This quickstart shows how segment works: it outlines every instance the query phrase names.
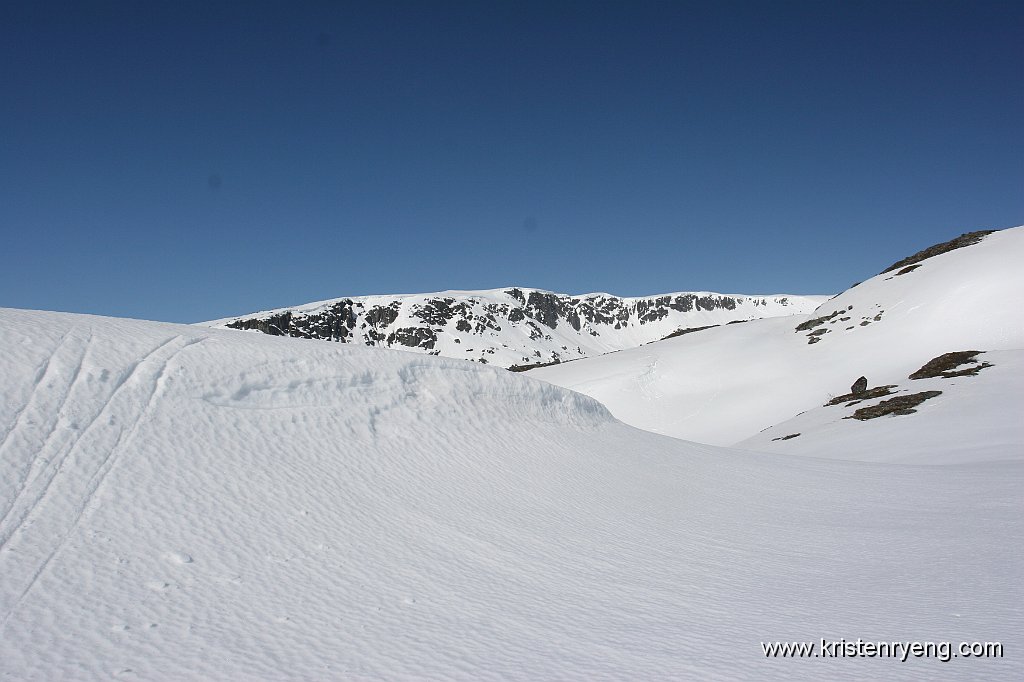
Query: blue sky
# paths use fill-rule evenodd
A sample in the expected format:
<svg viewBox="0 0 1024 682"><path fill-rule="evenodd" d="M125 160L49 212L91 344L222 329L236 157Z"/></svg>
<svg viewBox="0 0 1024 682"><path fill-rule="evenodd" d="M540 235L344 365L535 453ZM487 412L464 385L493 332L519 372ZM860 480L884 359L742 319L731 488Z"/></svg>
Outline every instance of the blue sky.
<svg viewBox="0 0 1024 682"><path fill-rule="evenodd" d="M603 290L628 296L697 289L739 293L833 293L928 245L973 230L1024 224L1024 5L1018 2L409 2L48 2L0 4L0 230L5 256L0 273L0 305L188 322L345 295L532 286L573 293Z"/></svg>

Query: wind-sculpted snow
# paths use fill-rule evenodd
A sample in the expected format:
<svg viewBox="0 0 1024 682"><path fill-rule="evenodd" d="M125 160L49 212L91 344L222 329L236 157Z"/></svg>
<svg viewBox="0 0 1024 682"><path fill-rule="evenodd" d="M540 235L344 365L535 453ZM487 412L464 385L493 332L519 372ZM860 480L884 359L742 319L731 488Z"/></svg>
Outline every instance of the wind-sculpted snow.
<svg viewBox="0 0 1024 682"><path fill-rule="evenodd" d="M740 296L709 293L679 293L643 298L622 298L606 294L566 295L531 289L511 288L502 290L445 292L433 294L344 298L212 322L207 324L275 335L402 349L508 367L567 361L632 347L656 340L683 328L807 312L824 300L824 296Z"/></svg>
<svg viewBox="0 0 1024 682"><path fill-rule="evenodd" d="M955 467L910 467L779 457L690 444L624 426L592 399L504 370L422 355L202 328L52 313L0 310L0 578L0 674L9 679L275 680L424 679L1018 679L1024 674L1021 561L1024 470L1017 461ZM981 660L765 659L760 642L822 639L999 641L1006 658Z"/></svg>
<svg viewBox="0 0 1024 682"><path fill-rule="evenodd" d="M1024 368L1010 355L976 378L930 382L929 386L910 386L909 375L937 356L966 350L993 351L1024 352L1024 227L989 233L973 233L923 251L897 264L912 263L913 270L891 269L832 298L807 315L762 320L699 331L621 353L530 371L532 376L591 395L604 403L617 418L647 430L701 442L835 458L944 463L1024 456L1024 431L1019 418L1023 403L1012 388L1024 382ZM873 386L897 385L902 395L940 389L943 393L922 403L916 412L857 422L844 419L849 412L821 406L846 392L861 375ZM857 407L869 408L888 398L880 396Z"/></svg>

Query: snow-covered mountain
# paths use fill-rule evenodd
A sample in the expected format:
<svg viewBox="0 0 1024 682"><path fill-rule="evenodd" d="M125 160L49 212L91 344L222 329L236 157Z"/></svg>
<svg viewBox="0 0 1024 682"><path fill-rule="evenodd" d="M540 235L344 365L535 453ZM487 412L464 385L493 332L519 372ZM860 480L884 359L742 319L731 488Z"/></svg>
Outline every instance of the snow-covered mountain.
<svg viewBox="0 0 1024 682"><path fill-rule="evenodd" d="M1018 417L1024 404L1018 391L1024 380L1024 226L991 233L971 233L920 252L820 305L809 315L769 319L705 330L611 355L530 371L532 376L594 396L623 421L645 429L695 441L825 457L913 462L934 462L1017 457L1024 451L1024 423ZM984 352L952 368L960 375L909 378L928 363L945 354L967 351ZM885 405L895 409L881 418L861 419L853 412L895 399ZM850 396L853 383L864 375L872 392ZM991 364L976 375L965 371L983 363ZM911 412L897 412L904 403Z"/></svg>
<svg viewBox="0 0 1024 682"><path fill-rule="evenodd" d="M572 360L632 348L684 330L775 316L807 313L827 298L822 296L764 295L726 295L708 292L688 292L638 298L624 298L602 293L574 296L533 289L511 288L482 291L452 291L428 294L341 298L210 322L204 324L281 335L400 349L481 362L509 368Z"/></svg>
<svg viewBox="0 0 1024 682"><path fill-rule="evenodd" d="M0 308L0 675L12 679L270 680L433 679L1020 679L1024 677L1023 462L923 467L791 457L692 444L625 426L589 397L495 367L348 344L329 344L190 326ZM761 642L821 641L1000 642L1005 658L767 659ZM763 326L822 356L851 330L835 326L814 346L790 318L706 330L644 348L667 349L712 335L744 334ZM877 296L829 302L860 320L884 299L882 320L858 330L869 333L905 316L908 330L917 301L909 290L901 300ZM996 302L975 262L981 293L946 298L946 321L972 317L979 302ZM1018 238L1006 232L967 250L995 272ZM953 331L907 356L976 340L996 343L1000 321L988 319L995 332L966 338ZM843 388L851 371L885 364L871 355L844 359ZM937 259L892 283L951 271ZM747 424L745 401L720 420ZM775 400L771 380L760 383L759 403ZM999 353L992 361L972 382L1006 366ZM736 369L744 373L778 359L771 354Z"/></svg>

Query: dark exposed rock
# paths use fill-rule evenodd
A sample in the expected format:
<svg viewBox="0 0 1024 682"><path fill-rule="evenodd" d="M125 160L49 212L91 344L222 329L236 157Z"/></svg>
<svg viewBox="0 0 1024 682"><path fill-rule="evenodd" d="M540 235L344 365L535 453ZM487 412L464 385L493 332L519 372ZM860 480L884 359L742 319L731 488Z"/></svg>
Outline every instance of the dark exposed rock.
<svg viewBox="0 0 1024 682"><path fill-rule="evenodd" d="M295 316L292 317L293 336L299 335L305 338L318 339L327 339L333 341L344 341L355 327L357 321L353 303L350 299L335 303L322 313L309 315L303 318Z"/></svg>
<svg viewBox="0 0 1024 682"><path fill-rule="evenodd" d="M863 401L894 394L893 390L897 385L885 385L864 390L860 392L853 392L835 397L829 400L824 406L832 406L846 403L848 407Z"/></svg>
<svg viewBox="0 0 1024 682"><path fill-rule="evenodd" d="M981 241L986 235L991 234L995 230L984 230L965 233L949 241L934 245L927 248L897 262L884 270L881 274L886 273L918 263L927 259L956 249L974 245Z"/></svg>
<svg viewBox="0 0 1024 682"><path fill-rule="evenodd" d="M828 315L811 319L799 324L794 328L797 332L810 330L817 326L819 326L832 319L840 315L846 311L836 311Z"/></svg>
<svg viewBox="0 0 1024 682"><path fill-rule="evenodd" d="M694 304L696 297L695 295L679 295L674 299L670 305L671 309L681 312L688 312L693 310Z"/></svg>
<svg viewBox="0 0 1024 682"><path fill-rule="evenodd" d="M531 292L527 300L526 310L528 315L532 318L553 329L557 327L558 320L564 310L562 303L556 295L551 293Z"/></svg>
<svg viewBox="0 0 1024 682"><path fill-rule="evenodd" d="M793 433L795 434L790 434L772 439L772 441L782 441L792 439L797 437L801 435L800 433Z"/></svg>
<svg viewBox="0 0 1024 682"><path fill-rule="evenodd" d="M975 359L982 351L969 350L946 353L930 360L918 370L907 377L912 380L937 377L950 378L962 376L974 376L983 369L994 366L992 364ZM974 363L974 366L956 370L959 366Z"/></svg>
<svg viewBox="0 0 1024 682"><path fill-rule="evenodd" d="M509 371L516 372L523 372L542 367L546 367L561 364L561 360L555 359L554 361L542 363L526 364L518 365L520 364L515 364L509 367Z"/></svg>
<svg viewBox="0 0 1024 682"><path fill-rule="evenodd" d="M696 297L695 305L697 310L704 310L708 311L717 309L734 310L737 304L737 300L731 297L705 295L705 296Z"/></svg>
<svg viewBox="0 0 1024 682"><path fill-rule="evenodd" d="M630 309L622 300L601 296L590 299L580 300L577 310L581 320L591 324L613 325L617 329L627 325L630 317Z"/></svg>
<svg viewBox="0 0 1024 682"><path fill-rule="evenodd" d="M499 332L501 331L501 327L493 314L489 313L481 317L480 316L473 318L476 323L474 330L476 334L481 334L488 329Z"/></svg>
<svg viewBox="0 0 1024 682"><path fill-rule="evenodd" d="M364 318L372 327L386 327L393 323L398 317L398 303L395 302L387 306L375 306L366 311Z"/></svg>
<svg viewBox="0 0 1024 682"><path fill-rule="evenodd" d="M436 298L427 300L423 305L413 305L411 314L421 320L424 324L438 326L444 326L449 320L453 319L454 313L452 309L455 300L451 298Z"/></svg>
<svg viewBox="0 0 1024 682"><path fill-rule="evenodd" d="M227 324L228 327L236 329L255 329L267 334L336 341L345 341L356 324L352 300L343 300L334 304L321 313L299 316L286 312L262 318L253 318L237 320Z"/></svg>
<svg viewBox="0 0 1024 682"><path fill-rule="evenodd" d="M674 297L670 296L663 296L650 299L642 299L636 302L635 307L638 323L643 324L664 319L669 313L669 309L680 312L720 310L734 310L738 303L735 297L709 295L699 296L695 294L682 294ZM764 299L760 299L764 305Z"/></svg>
<svg viewBox="0 0 1024 682"><path fill-rule="evenodd" d="M902 275L907 274L920 267L920 264L915 264L903 268L896 272L895 275L898 276Z"/></svg>
<svg viewBox="0 0 1024 682"><path fill-rule="evenodd" d="M387 338L388 345L392 345L397 344L409 347L418 347L426 349L433 349L437 340L436 333L432 329L420 327L406 327L395 330Z"/></svg>
<svg viewBox="0 0 1024 682"><path fill-rule="evenodd" d="M867 390L868 382L865 376L860 376L854 383L851 387L851 394L856 395L862 394Z"/></svg>
<svg viewBox="0 0 1024 682"><path fill-rule="evenodd" d="M581 327L581 321L578 313L571 309L566 315L566 319L569 323L576 331L580 331Z"/></svg>
<svg viewBox="0 0 1024 682"><path fill-rule="evenodd" d="M942 394L942 391L925 391L920 393L898 396L881 402L876 405L860 408L844 419L866 420L888 415L907 415L916 412L915 408L927 400Z"/></svg>
<svg viewBox="0 0 1024 682"><path fill-rule="evenodd" d="M665 296L650 300L641 300L636 303L636 310L639 324L644 324L662 319L668 315L668 311L667 307L671 302L671 297Z"/></svg>
<svg viewBox="0 0 1024 682"><path fill-rule="evenodd" d="M226 326L233 329L246 330L256 330L268 335L281 336L285 336L289 334L291 315L290 311L281 314L272 316L265 318L253 318L237 320L228 323Z"/></svg>
<svg viewBox="0 0 1024 682"><path fill-rule="evenodd" d="M506 290L505 293L512 297L516 299L522 304L526 304L526 299L522 291L518 288L511 288L513 289Z"/></svg>

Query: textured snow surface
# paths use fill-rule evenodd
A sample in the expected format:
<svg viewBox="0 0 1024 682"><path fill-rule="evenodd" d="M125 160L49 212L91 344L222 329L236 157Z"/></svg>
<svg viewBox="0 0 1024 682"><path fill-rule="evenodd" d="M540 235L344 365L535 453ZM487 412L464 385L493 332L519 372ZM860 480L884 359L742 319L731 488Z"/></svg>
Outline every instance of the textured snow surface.
<svg viewBox="0 0 1024 682"><path fill-rule="evenodd" d="M625 426L589 398L507 371L414 354L182 326L53 313L0 310L0 673L11 679L283 680L360 679L1021 679L1024 674L1024 576L1022 572L1024 463L1010 461L943 467L904 466L761 454L685 443ZM822 639L1002 641L1007 657L993 660L765 660L759 643L766 640Z"/></svg>
<svg viewBox="0 0 1024 682"><path fill-rule="evenodd" d="M1024 226L990 234L979 243L927 259L906 275L885 272L827 301L809 315L767 319L705 330L619 353L531 371L529 375L596 397L623 421L651 431L706 443L765 448L775 451L843 458L941 463L1024 456L1024 432L1019 419L1024 403L1018 389L1024 382L1024 368L1018 358L1024 346ZM846 394L859 376L866 376L870 386L895 384L909 392L938 389L945 394L922 405L917 414L881 418L863 422L841 419L853 411L821 406L833 397ZM937 355L966 350L1014 352L982 356L997 366L972 377L928 382L907 380L909 375ZM809 428L816 430L834 422L820 437L770 440ZM811 329L797 330L798 324L828 317ZM817 414L780 425L808 410ZM772 432L757 433L779 424Z"/></svg>

